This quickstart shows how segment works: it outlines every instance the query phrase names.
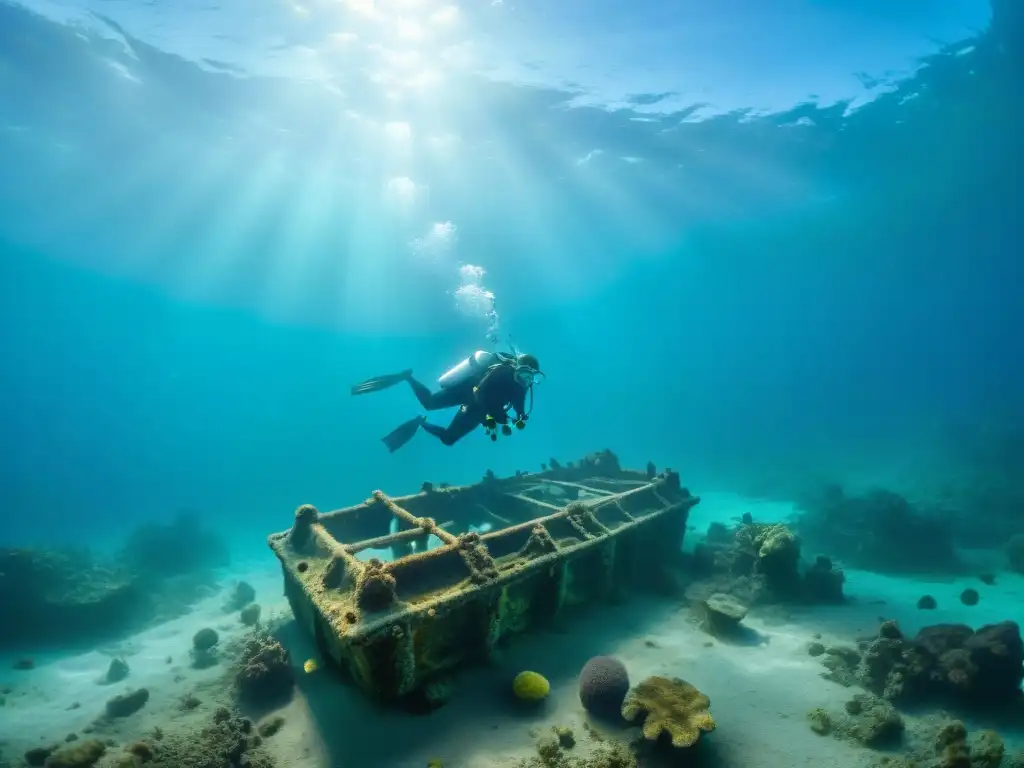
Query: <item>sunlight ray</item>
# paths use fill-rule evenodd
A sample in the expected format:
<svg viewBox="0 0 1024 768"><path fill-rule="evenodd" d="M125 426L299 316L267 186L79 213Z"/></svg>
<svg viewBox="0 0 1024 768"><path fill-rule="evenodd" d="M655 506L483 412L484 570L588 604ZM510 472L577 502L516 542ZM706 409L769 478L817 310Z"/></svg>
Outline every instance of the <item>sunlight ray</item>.
<svg viewBox="0 0 1024 768"><path fill-rule="evenodd" d="M517 244L516 258L525 260L530 268L543 275L542 281L556 286L576 279L568 259L555 255L565 250L567 243L550 219L551 212L565 204L561 189L552 184L553 179L535 168L558 168L557 149L541 137L528 132L520 132L518 142L494 146L488 159L498 170L496 186L501 189L502 194L500 199L516 206L514 212L508 210L509 225L515 229L506 233L509 240ZM503 127L490 118L482 115L477 118L485 126L484 135L499 135Z"/></svg>
<svg viewBox="0 0 1024 768"><path fill-rule="evenodd" d="M104 220L112 216L119 217L125 208L153 198L155 191L173 188L166 180L179 178L181 165L178 149L167 143L154 141L153 148L160 150L148 152L144 161L123 162L114 170L107 174L103 184L92 187L79 197L75 206L67 206L54 211L50 226L56 232L77 230L89 222ZM177 193L175 203L194 205L189 189L187 194ZM213 176L227 179L229 167L209 168ZM161 208L162 218L174 217L173 205ZM151 236L157 228L147 219L145 229ZM133 224L142 228L142 222L135 220ZM133 258L137 258L143 255L140 250Z"/></svg>
<svg viewBox="0 0 1024 768"><path fill-rule="evenodd" d="M338 248L340 252L329 256L340 261L332 275L339 281L337 309L338 321L362 323L385 311L375 297L387 291L400 265L404 241L399 230L386 226L387 214L381 211L381 190L391 179L404 177L404 171L411 165L413 149L411 126L403 120L392 117L382 124L359 115L346 115L346 124L350 131L346 141L335 148L338 158L343 154L355 160L346 170L343 193L333 195L334 205L344 205L344 226L339 242L331 242L330 249ZM337 188L336 182L326 177L319 183Z"/></svg>
<svg viewBox="0 0 1024 768"><path fill-rule="evenodd" d="M175 257L167 252L167 246L198 221L204 221L210 210L216 210L237 186L239 168L245 167L244 148L230 142L220 149L207 146L202 157L198 158L184 147L169 155L177 161L176 165L162 173L151 173L149 183L165 191L175 186L168 183L168 178L181 177L183 167L189 169L187 179L178 183L178 194L163 201L159 207L151 209L143 227L145 234L141 251L137 256L141 263L152 263L155 259ZM131 199L131 192L126 190L121 199ZM189 163L185 165L182 158L189 155Z"/></svg>
<svg viewBox="0 0 1024 768"><path fill-rule="evenodd" d="M340 173L337 155L329 155L316 162L312 173L294 182L295 194L289 196L283 215L283 221L273 245L278 251L271 259L272 269L270 284L274 293L269 303L285 307L299 304L304 291L309 285L343 272L344 262L338 270L335 261L344 261L345 255L334 252L329 234L345 214L343 209L344 201L336 182Z"/></svg>
<svg viewBox="0 0 1024 768"><path fill-rule="evenodd" d="M212 220L203 234L202 249L209 257L195 266L189 277L189 292L198 297L209 296L252 261L254 255L245 251L246 239L252 236L254 226L268 210L268 203L280 187L288 167L288 155L283 147L270 150L264 149L261 162L248 170L246 180L236 187L236 194L212 211Z"/></svg>
<svg viewBox="0 0 1024 768"><path fill-rule="evenodd" d="M652 201L665 199L671 196L671 189L651 190L649 182L649 169L628 167L618 158L606 158L606 162L600 167L573 168L574 195L583 201L584 206L607 212L608 216L604 221L609 227L620 227L634 233L634 244L639 233L661 230L664 219L655 212Z"/></svg>

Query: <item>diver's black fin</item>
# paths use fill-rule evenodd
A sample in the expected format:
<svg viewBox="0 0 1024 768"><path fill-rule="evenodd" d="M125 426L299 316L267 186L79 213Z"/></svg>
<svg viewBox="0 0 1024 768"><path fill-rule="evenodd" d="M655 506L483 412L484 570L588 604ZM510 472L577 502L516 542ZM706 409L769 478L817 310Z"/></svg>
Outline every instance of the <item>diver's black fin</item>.
<svg viewBox="0 0 1024 768"><path fill-rule="evenodd" d="M426 419L422 416L419 416L404 423L382 439L382 440L390 452L394 452L405 445L419 430Z"/></svg>
<svg viewBox="0 0 1024 768"><path fill-rule="evenodd" d="M411 369L400 373L386 375L373 378L353 386L351 390L352 395L356 395L380 391L396 385L408 379L411 374Z"/></svg>

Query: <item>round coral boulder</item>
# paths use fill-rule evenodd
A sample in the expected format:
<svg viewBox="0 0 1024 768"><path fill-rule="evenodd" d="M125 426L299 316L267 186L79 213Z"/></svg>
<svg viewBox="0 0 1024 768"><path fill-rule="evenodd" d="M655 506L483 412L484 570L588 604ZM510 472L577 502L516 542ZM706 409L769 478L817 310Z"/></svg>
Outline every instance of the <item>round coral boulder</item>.
<svg viewBox="0 0 1024 768"><path fill-rule="evenodd" d="M580 700L584 708L593 715L609 719L620 719L622 704L630 688L628 673L623 663L612 656L599 656L591 658L584 666L579 677L579 690Z"/></svg>
<svg viewBox="0 0 1024 768"><path fill-rule="evenodd" d="M532 671L523 671L516 676L513 682L513 692L517 699L524 701L541 701L549 695L550 685L547 679L540 674Z"/></svg>
<svg viewBox="0 0 1024 768"><path fill-rule="evenodd" d="M193 646L194 650L202 652L209 651L219 642L219 636L215 629L209 628L204 628L196 632L193 638Z"/></svg>
<svg viewBox="0 0 1024 768"><path fill-rule="evenodd" d="M237 690L240 698L250 704L269 705L289 696L294 685L294 673L291 667L289 654L277 640L268 635L258 634L248 639L242 652L236 674Z"/></svg>

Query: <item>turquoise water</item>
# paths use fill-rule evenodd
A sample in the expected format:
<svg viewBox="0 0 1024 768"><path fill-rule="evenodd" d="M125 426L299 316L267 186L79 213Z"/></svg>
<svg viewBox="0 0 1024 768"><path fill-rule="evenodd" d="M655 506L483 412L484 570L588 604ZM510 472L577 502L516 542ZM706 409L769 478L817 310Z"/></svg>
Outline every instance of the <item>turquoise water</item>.
<svg viewBox="0 0 1024 768"><path fill-rule="evenodd" d="M888 459L931 450L937 429L1019 419L1021 391L1018 182L1019 44L997 38L1017 31L1007 4L1005 31L990 32L987 3L843 5L789 2L772 9L736 2L719 10L673 12L653 1L635 10L501 3L446 10L274 4L255 13L236 6L83 3L3 4L2 33L2 376L4 538L26 542L110 535L129 517L167 519L182 507L236 522L263 536L303 500L334 508L374 489L415 490L423 480L464 482L610 446L631 466L668 463L700 487L797 482L801 472L885 471ZM479 432L449 450L423 435L391 457L378 439L418 410L406 391L353 400L347 388L358 380L409 367L428 382L487 340L486 298L456 296L465 264L481 267L505 336L538 356L547 373L529 429L492 447Z"/></svg>
<svg viewBox="0 0 1024 768"><path fill-rule="evenodd" d="M116 549L140 525L171 522L184 511L224 538L235 560L277 584L266 535L286 529L303 502L326 510L359 503L377 488L395 496L417 492L423 482L464 484L610 448L628 468L674 467L687 487L718 504L691 523L730 522L755 498L787 512L826 482L855 489L881 485L946 513L974 570L1004 568L1002 543L1020 528L1024 364L1020 192L1024 19L1013 0L720 2L716 3L367 0L180 1L0 0L0 547ZM480 429L450 448L423 432L391 455L380 438L422 410L406 386L355 399L349 387L370 377L410 369L428 385L475 350L510 347L536 355L545 374L527 427L492 443ZM942 617L968 620L955 599L974 571L909 583L852 563L850 593L905 604L929 588L940 596ZM1014 618L1020 577L999 575L1000 601L982 602L985 619ZM883 611L861 602L857 621Z"/></svg>

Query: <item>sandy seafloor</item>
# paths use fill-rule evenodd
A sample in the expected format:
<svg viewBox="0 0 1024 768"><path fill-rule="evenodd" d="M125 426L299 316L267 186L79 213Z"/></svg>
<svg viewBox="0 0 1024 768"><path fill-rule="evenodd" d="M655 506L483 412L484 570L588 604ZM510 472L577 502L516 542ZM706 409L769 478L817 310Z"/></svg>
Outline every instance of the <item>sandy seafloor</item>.
<svg viewBox="0 0 1024 768"><path fill-rule="evenodd" d="M316 655L311 641L289 620L281 634L299 672L294 699L275 713L285 717L285 726L265 744L281 765L299 768L421 768L439 757L447 768L486 768L515 765L520 758L534 756L537 737L554 725L573 727L581 755L592 745L577 692L577 672L590 656L606 653L623 659L634 683L654 673L685 678L709 695L717 729L702 743L700 766L830 766L856 768L877 762L879 753L811 732L805 714L815 706L837 711L857 691L823 680L820 660L808 656L807 646L819 633L824 644L852 644L856 639L874 635L880 618L897 619L905 631L913 632L926 623L961 622L976 626L1008 619L1024 621L1024 578L999 571L995 555L973 552L980 570L998 571L997 583L989 587L975 577L939 580L901 579L847 569L848 606L755 609L744 622L760 636L757 643L729 646L702 633L680 600L637 598L617 606L600 606L572 617L571 627L515 639L500 663L461 673L451 703L428 716L413 716L372 707L325 666L308 675L300 670L303 661ZM126 744L160 727L166 732L202 723L229 697L223 667L193 670L188 653L194 632L207 625L219 630L222 646L247 633L234 614L225 614L222 605L235 580L243 579L254 586L265 615L289 615L276 559L269 550L250 561L237 563L224 577L224 591L200 603L191 614L90 653L38 656L33 671L13 671L11 658L0 658L0 685L12 688L0 713L0 753L14 764L27 748L62 741L69 732L82 735L112 695L144 685L152 692L142 711L92 734ZM782 520L793 513L789 505L746 500L729 494L709 494L690 514L691 529L702 533L713 520L726 522L748 510L759 521ZM510 700L510 679L525 668L545 674L553 686L548 700L540 708L522 709ZM97 683L115 654L127 659L131 675L119 685ZM979 605L962 606L958 594L969 585L982 593ZM938 610L918 611L916 601L925 592L937 598ZM1024 747L1024 735L999 728L1010 748ZM183 712L179 702L190 692L203 702L196 710ZM616 729L594 724L601 731L614 737Z"/></svg>

